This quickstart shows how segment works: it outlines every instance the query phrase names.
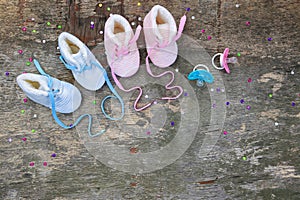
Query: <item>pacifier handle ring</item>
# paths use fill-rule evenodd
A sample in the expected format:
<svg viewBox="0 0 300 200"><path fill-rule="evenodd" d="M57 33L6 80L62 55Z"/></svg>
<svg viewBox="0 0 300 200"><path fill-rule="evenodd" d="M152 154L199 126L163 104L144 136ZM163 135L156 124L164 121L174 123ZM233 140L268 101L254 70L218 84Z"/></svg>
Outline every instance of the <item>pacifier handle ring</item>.
<svg viewBox="0 0 300 200"><path fill-rule="evenodd" d="M219 53L215 54L212 58L212 63L213 67L219 70L221 70L225 68L223 67L217 67L214 63L215 58L218 56L222 56L222 53Z"/></svg>
<svg viewBox="0 0 300 200"><path fill-rule="evenodd" d="M205 68L209 73L209 70L207 66L203 64L199 64L194 67L193 71L197 70L197 68L201 67ZM204 70L202 69L201 69L199 70Z"/></svg>

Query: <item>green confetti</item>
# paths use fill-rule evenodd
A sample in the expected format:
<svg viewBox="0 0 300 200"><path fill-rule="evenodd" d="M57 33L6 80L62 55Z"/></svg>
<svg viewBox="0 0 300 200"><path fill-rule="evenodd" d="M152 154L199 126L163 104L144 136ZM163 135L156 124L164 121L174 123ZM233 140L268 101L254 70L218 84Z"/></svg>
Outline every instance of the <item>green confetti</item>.
<svg viewBox="0 0 300 200"><path fill-rule="evenodd" d="M21 113L24 114L25 112L25 110L21 110Z"/></svg>
<svg viewBox="0 0 300 200"><path fill-rule="evenodd" d="M93 104L96 105L96 100L95 101L94 99Z"/></svg>
<svg viewBox="0 0 300 200"><path fill-rule="evenodd" d="M52 24L49 22L47 22L47 25L50 26Z"/></svg>
<svg viewBox="0 0 300 200"><path fill-rule="evenodd" d="M32 129L31 132L34 133L37 131L34 129Z"/></svg>
<svg viewBox="0 0 300 200"><path fill-rule="evenodd" d="M241 53L237 53L237 56L240 57L241 55Z"/></svg>
<svg viewBox="0 0 300 200"><path fill-rule="evenodd" d="M32 30L32 33L36 33L37 32L34 28L34 30Z"/></svg>
<svg viewBox="0 0 300 200"><path fill-rule="evenodd" d="M32 65L31 64L31 62L27 61L26 64L28 66Z"/></svg>
<svg viewBox="0 0 300 200"><path fill-rule="evenodd" d="M62 29L62 25L58 25L57 27L58 29Z"/></svg>
<svg viewBox="0 0 300 200"><path fill-rule="evenodd" d="M244 156L241 158L245 161L248 159L246 158L248 157Z"/></svg>
<svg viewBox="0 0 300 200"><path fill-rule="evenodd" d="M107 11L110 11L112 9L109 7L107 7Z"/></svg>
<svg viewBox="0 0 300 200"><path fill-rule="evenodd" d="M268 98L272 98L273 96L273 94L271 92L268 96L270 97Z"/></svg>

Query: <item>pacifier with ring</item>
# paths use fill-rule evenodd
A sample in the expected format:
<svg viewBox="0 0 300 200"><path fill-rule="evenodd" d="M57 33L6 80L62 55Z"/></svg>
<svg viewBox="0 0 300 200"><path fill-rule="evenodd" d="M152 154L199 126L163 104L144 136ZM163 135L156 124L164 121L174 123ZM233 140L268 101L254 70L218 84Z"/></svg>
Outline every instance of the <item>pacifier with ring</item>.
<svg viewBox="0 0 300 200"><path fill-rule="evenodd" d="M215 68L219 70L226 69L224 70L228 73L230 73L230 70L228 66L228 63L237 63L237 58L235 57L228 58L229 50L229 48L226 48L223 53L219 53L215 54L212 58L212 64L214 67ZM222 67L217 67L214 62L214 61L217 56L220 56L220 66Z"/></svg>
<svg viewBox="0 0 300 200"><path fill-rule="evenodd" d="M188 76L188 80L197 80L197 86L201 87L204 86L204 83L212 83L214 82L214 78L212 74L210 73L208 68L207 66L202 64L199 64L195 66L193 70ZM203 69L199 69L200 67L205 68Z"/></svg>

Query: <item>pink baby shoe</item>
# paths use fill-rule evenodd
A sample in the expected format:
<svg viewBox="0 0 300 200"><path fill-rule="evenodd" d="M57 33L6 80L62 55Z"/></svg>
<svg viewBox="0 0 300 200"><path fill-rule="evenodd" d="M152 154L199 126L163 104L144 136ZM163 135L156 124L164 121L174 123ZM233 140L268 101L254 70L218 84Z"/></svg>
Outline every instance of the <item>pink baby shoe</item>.
<svg viewBox="0 0 300 200"><path fill-rule="evenodd" d="M153 64L159 67L164 68L168 67L176 61L178 53L178 47L176 41L181 37L184 27L186 20L186 14L181 18L179 28L177 32L177 27L174 19L170 12L165 8L159 5L155 5L151 10L146 16L143 23L144 27L144 32L146 44L147 51L146 64L147 72L153 77L158 78L170 74L171 76L171 80L168 84L164 85L167 90L176 89L180 92L176 97L163 97L160 99L167 100L173 100L179 98L183 92L183 89L179 86L171 86L174 80L174 73L171 71L167 71L158 75L154 75L151 70L149 62L149 57Z"/></svg>
<svg viewBox="0 0 300 200"><path fill-rule="evenodd" d="M121 77L129 77L133 75L138 71L140 63L140 58L139 51L137 47L137 41L139 37L142 28L138 25L135 35L129 23L125 18L121 16L116 14L112 14L106 22L105 27L104 40L104 44L106 52L108 63L110 67L113 79L118 87L122 90L126 92L134 91L135 90L139 90L139 94L138 98L134 101L134 109L137 111L141 111L147 108L153 104L153 102L147 104L140 108L137 108L138 101L139 101L142 95L142 91L141 87L134 87L129 89L125 89L119 81L117 75Z"/></svg>
<svg viewBox="0 0 300 200"><path fill-rule="evenodd" d="M176 23L171 13L165 8L159 5L155 5L151 10L146 16L144 20L143 25L147 51L150 58L154 65L163 68L168 67L176 61L178 53L178 47L176 42L180 37L182 33L185 24L186 18L185 14L182 18L180 23L178 33Z"/></svg>
<svg viewBox="0 0 300 200"><path fill-rule="evenodd" d="M136 34L135 35L128 21L123 17L117 14L112 14L108 19L105 24L104 42L108 63L113 70L115 74L121 77L129 77L135 74L138 70L140 63L140 57L136 42L140 34L141 26L137 28Z"/></svg>

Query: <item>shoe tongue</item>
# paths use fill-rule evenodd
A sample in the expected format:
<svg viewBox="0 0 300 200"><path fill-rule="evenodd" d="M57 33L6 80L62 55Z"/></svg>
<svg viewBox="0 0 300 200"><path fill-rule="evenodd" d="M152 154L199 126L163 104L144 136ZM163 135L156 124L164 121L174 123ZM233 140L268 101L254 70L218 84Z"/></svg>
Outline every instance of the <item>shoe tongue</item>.
<svg viewBox="0 0 300 200"><path fill-rule="evenodd" d="M82 51L82 50L77 53L75 54L72 54L72 56L76 62L77 63L71 63L79 69L77 70L82 70L79 68L85 67L83 66L87 65L87 63L84 55Z"/></svg>
<svg viewBox="0 0 300 200"><path fill-rule="evenodd" d="M38 90L43 91L47 91L51 88L48 87L48 78L44 76L43 75L39 82L40 88L39 86Z"/></svg>
<svg viewBox="0 0 300 200"><path fill-rule="evenodd" d="M116 38L115 38L118 44L116 45L121 46L128 46L129 42L127 35L127 33L125 32L121 32L116 34L115 35Z"/></svg>
<svg viewBox="0 0 300 200"><path fill-rule="evenodd" d="M158 25L159 32L161 35L163 41L169 40L169 24L165 23L167 24L162 24Z"/></svg>

